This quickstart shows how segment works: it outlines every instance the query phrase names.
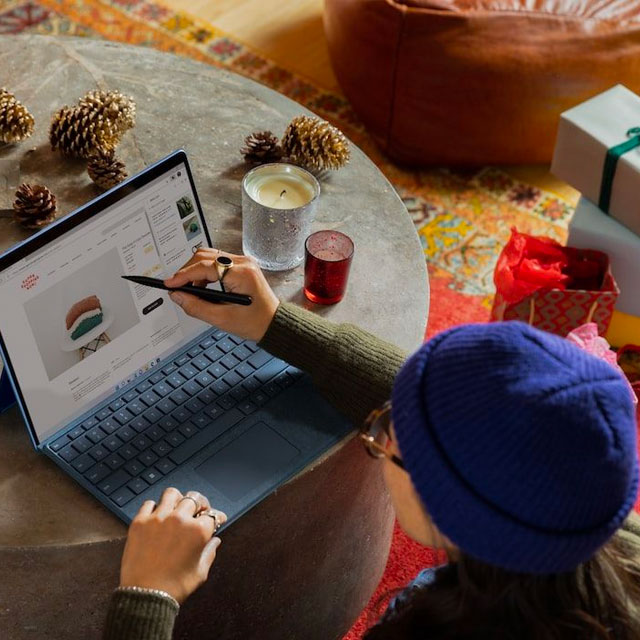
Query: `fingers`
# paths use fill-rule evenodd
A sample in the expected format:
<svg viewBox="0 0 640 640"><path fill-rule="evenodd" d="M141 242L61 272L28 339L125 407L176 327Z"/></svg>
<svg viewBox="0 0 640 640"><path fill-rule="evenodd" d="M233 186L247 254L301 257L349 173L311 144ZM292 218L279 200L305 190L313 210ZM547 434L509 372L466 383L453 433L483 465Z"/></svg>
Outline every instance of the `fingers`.
<svg viewBox="0 0 640 640"><path fill-rule="evenodd" d="M190 491L182 497L175 509L176 514L177 514L189 517L194 517L197 513L210 508L210 505L208 499L197 491Z"/></svg>
<svg viewBox="0 0 640 640"><path fill-rule="evenodd" d="M169 487L164 491L154 513L159 517L166 517L175 509L178 503L183 497L182 493L177 489L173 487Z"/></svg>
<svg viewBox="0 0 640 640"><path fill-rule="evenodd" d="M153 500L146 500L141 506L135 517L144 517L148 516L152 514L156 504Z"/></svg>
<svg viewBox="0 0 640 640"><path fill-rule="evenodd" d="M214 318L216 310L219 305L208 302L190 294L182 292L171 293L170 297L172 301L180 306L190 316L215 324Z"/></svg>
<svg viewBox="0 0 640 640"><path fill-rule="evenodd" d="M181 269L173 276L164 281L166 286L171 287L177 287L197 281L202 280L213 282L218 280L218 273L214 262L210 260L202 260L186 266Z"/></svg>
<svg viewBox="0 0 640 640"><path fill-rule="evenodd" d="M220 538L214 536L205 546L200 557L199 570L201 576L203 580L206 580L211 567L215 559L217 550L222 542Z"/></svg>

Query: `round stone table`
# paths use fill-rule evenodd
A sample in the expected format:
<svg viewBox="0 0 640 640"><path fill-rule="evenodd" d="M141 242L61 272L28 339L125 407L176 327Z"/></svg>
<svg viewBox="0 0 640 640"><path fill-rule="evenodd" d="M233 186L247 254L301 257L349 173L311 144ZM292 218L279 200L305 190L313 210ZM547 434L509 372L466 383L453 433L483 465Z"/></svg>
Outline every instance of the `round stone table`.
<svg viewBox="0 0 640 640"><path fill-rule="evenodd" d="M58 197L60 211L65 214L98 194L82 162L65 159L50 150L46 136L53 111L93 89L119 89L137 102L137 126L123 138L119 151L131 174L181 146L187 150L214 243L232 252L241 251L241 178L246 170L238 151L247 133L268 128L280 135L291 118L307 111L298 104L250 80L190 60L150 50L94 40L32 36L0 37L1 80L35 114L35 134L22 144L0 147L0 209L10 208L16 186L22 182L46 183ZM326 640L342 637L367 602L381 576L385 563L394 519L376 461L368 459L356 438L349 437L223 532L223 544L208 581L181 609L175 638ZM127 527L47 459L33 451L16 408L0 416L0 639L99 639L110 591L117 585L120 558ZM315 228L338 228L354 238L356 249L347 296L339 305L322 308L306 303L301 293L302 268L268 276L280 298L303 304L336 322L354 322L410 351L420 344L426 322L428 289L424 258L410 218L391 185L359 149L353 147L351 164L323 181ZM10 218L0 218L0 251L27 236ZM0 300L0 309L12 301Z"/></svg>

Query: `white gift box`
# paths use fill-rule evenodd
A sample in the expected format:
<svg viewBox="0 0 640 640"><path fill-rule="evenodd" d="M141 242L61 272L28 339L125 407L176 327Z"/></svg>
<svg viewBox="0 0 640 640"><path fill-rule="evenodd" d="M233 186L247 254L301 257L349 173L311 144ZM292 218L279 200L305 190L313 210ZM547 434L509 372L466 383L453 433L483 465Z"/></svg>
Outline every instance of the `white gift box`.
<svg viewBox="0 0 640 640"><path fill-rule="evenodd" d="M626 134L629 130L640 126L640 97L622 85L618 85L561 114L551 171L559 178L567 182L594 203L601 205L601 192L605 162L608 151L633 137ZM636 233L640 235L640 145L619 156L613 177L608 213Z"/></svg>
<svg viewBox="0 0 640 640"><path fill-rule="evenodd" d="M589 249L596 249L608 254L612 273L620 289L620 293L615 306L616 310L634 316L640 317L640 297L638 293L640 285L640 237L631 232L609 216L605 215L597 206L585 197L581 197L569 226L568 246Z"/></svg>

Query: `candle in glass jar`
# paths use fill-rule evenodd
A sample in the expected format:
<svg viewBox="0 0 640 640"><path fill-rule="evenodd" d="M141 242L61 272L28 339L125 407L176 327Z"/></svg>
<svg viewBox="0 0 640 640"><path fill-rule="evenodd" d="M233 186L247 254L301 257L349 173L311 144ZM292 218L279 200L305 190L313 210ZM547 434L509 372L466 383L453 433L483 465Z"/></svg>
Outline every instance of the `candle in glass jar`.
<svg viewBox="0 0 640 640"><path fill-rule="evenodd" d="M252 184L249 194L255 201L267 207L279 209L294 209L308 204L313 198L315 194L311 186L306 182L301 180L295 175L266 175L258 179Z"/></svg>

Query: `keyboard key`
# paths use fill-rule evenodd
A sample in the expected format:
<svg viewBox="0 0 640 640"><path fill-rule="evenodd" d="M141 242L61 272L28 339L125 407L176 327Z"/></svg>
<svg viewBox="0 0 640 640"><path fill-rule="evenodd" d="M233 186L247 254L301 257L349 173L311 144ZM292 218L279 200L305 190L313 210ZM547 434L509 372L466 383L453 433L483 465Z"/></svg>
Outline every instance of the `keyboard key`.
<svg viewBox="0 0 640 640"><path fill-rule="evenodd" d="M117 505L122 507L135 497L135 494L126 487L121 487L120 489L114 492L111 496L111 498Z"/></svg>
<svg viewBox="0 0 640 640"><path fill-rule="evenodd" d="M255 342L251 341L244 341L243 346L250 350L250 351L255 352L259 350L259 348Z"/></svg>
<svg viewBox="0 0 640 640"><path fill-rule="evenodd" d="M85 421L81 426L85 429L83 430L88 430L98 425L98 421L99 420L94 417L92 417Z"/></svg>
<svg viewBox="0 0 640 640"><path fill-rule="evenodd" d="M191 415L191 411L184 406L175 410L171 415L179 424L189 419Z"/></svg>
<svg viewBox="0 0 640 640"><path fill-rule="evenodd" d="M190 349L187 353L191 358L195 358L197 356L202 352L202 348L199 346L194 346L194 347Z"/></svg>
<svg viewBox="0 0 640 640"><path fill-rule="evenodd" d="M201 413L191 418L191 422L195 424L198 428L202 429L208 425L212 420L205 413ZM221 410L218 411L220 412L216 414L216 416L221 414Z"/></svg>
<svg viewBox="0 0 640 640"><path fill-rule="evenodd" d="M248 361L254 368L258 369L264 365L272 359L272 356L268 353L264 351L260 350L251 356Z"/></svg>
<svg viewBox="0 0 640 640"><path fill-rule="evenodd" d="M228 337L231 341L238 345L243 342L244 339L240 337L233 334L229 334Z"/></svg>
<svg viewBox="0 0 640 640"><path fill-rule="evenodd" d="M130 442L140 451L147 449L151 445L151 441L147 437L139 435Z"/></svg>
<svg viewBox="0 0 640 640"><path fill-rule="evenodd" d="M166 458L156 461L155 467L164 475L165 475L174 469L176 465Z"/></svg>
<svg viewBox="0 0 640 640"><path fill-rule="evenodd" d="M153 392L153 390L149 390L144 393L140 396L140 400L146 404L149 407L153 406L161 398L158 394Z"/></svg>
<svg viewBox="0 0 640 640"><path fill-rule="evenodd" d="M171 394L170 399L177 405L183 404L188 401L190 396L188 396L185 392L178 388L175 392Z"/></svg>
<svg viewBox="0 0 640 640"><path fill-rule="evenodd" d="M292 385L294 381L293 377L290 376L287 371L283 371L274 378L274 381L280 385L281 387L286 388Z"/></svg>
<svg viewBox="0 0 640 640"><path fill-rule="evenodd" d="M136 448L129 444L125 445L125 446L118 450L118 454L122 456L127 461L132 459L137 456L139 452Z"/></svg>
<svg viewBox="0 0 640 640"><path fill-rule="evenodd" d="M258 407L257 405L250 401L244 401L238 405L238 408L246 415L248 415L254 412Z"/></svg>
<svg viewBox="0 0 640 640"><path fill-rule="evenodd" d="M214 393L207 389L205 389L196 396L204 405L208 405L214 401L216 397Z"/></svg>
<svg viewBox="0 0 640 640"><path fill-rule="evenodd" d="M127 488L137 495L139 494L149 487L149 485L146 481L141 478L136 478L127 484Z"/></svg>
<svg viewBox="0 0 640 640"><path fill-rule="evenodd" d="M235 348L236 344L229 339L230 338L226 338L222 340L221 340L216 344L217 348L218 348L224 352L227 353L231 351Z"/></svg>
<svg viewBox="0 0 640 640"><path fill-rule="evenodd" d="M259 405L264 404L270 400L270 396L260 389L259 391L255 392L251 395L251 400L255 403Z"/></svg>
<svg viewBox="0 0 640 640"><path fill-rule="evenodd" d="M155 408L151 408L145 412L144 417L147 421L151 423L155 423L159 422L162 418L162 413Z"/></svg>
<svg viewBox="0 0 640 640"><path fill-rule="evenodd" d="M107 495L111 495L114 491L130 480L130 475L123 469L119 469L106 478L98 484L98 488Z"/></svg>
<svg viewBox="0 0 640 640"><path fill-rule="evenodd" d="M223 351L214 346L204 351L204 355L212 361L214 362L220 358L224 355Z"/></svg>
<svg viewBox="0 0 640 640"><path fill-rule="evenodd" d="M77 450L72 447L71 443L70 443L59 452L59 456L65 460L65 461L70 462L76 458L80 454Z"/></svg>
<svg viewBox="0 0 640 640"><path fill-rule="evenodd" d="M218 380L210 386L210 389L219 395L221 395L225 393L229 390L229 386L222 380Z"/></svg>
<svg viewBox="0 0 640 640"><path fill-rule="evenodd" d="M203 355L200 355L192 360L190 363L200 371L205 369L211 365L211 361Z"/></svg>
<svg viewBox="0 0 640 640"><path fill-rule="evenodd" d="M195 395L201 391L201 386L193 380L191 380L183 386L182 390L192 396Z"/></svg>
<svg viewBox="0 0 640 640"><path fill-rule="evenodd" d="M158 372L149 377L149 381L154 385L160 382L164 379L164 375L162 372Z"/></svg>
<svg viewBox="0 0 640 640"><path fill-rule="evenodd" d="M126 409L122 409L114 413L114 419L121 425L123 425L130 421L133 417L133 414Z"/></svg>
<svg viewBox="0 0 640 640"><path fill-rule="evenodd" d="M243 383L242 386L250 392L252 392L256 390L261 387L261 383L254 377L246 379Z"/></svg>
<svg viewBox="0 0 640 640"><path fill-rule="evenodd" d="M183 354L177 359L174 362L177 367L181 367L188 363L189 362L189 358L187 354Z"/></svg>
<svg viewBox="0 0 640 640"><path fill-rule="evenodd" d="M140 384L136 387L136 391L138 391L138 393L142 394L151 389L152 385L147 379Z"/></svg>
<svg viewBox="0 0 640 640"><path fill-rule="evenodd" d="M84 430L81 426L77 426L79 427L76 427L67 434L68 437L73 440L79 437L84 434Z"/></svg>
<svg viewBox="0 0 640 640"><path fill-rule="evenodd" d="M169 434L166 439L172 446L176 447L183 443L185 439L177 430L175 430Z"/></svg>
<svg viewBox="0 0 640 640"><path fill-rule="evenodd" d="M160 420L159 424L165 432L169 432L173 430L178 427L179 423L176 419L170 416L165 416Z"/></svg>
<svg viewBox="0 0 640 640"><path fill-rule="evenodd" d="M170 364L162 369L162 372L166 375L164 376L168 376L177 370L177 366L174 364Z"/></svg>
<svg viewBox="0 0 640 640"><path fill-rule="evenodd" d="M206 406L196 398L192 398L192 399L188 401L185 405L187 409L193 413L197 413Z"/></svg>
<svg viewBox="0 0 640 640"><path fill-rule="evenodd" d="M257 379L261 382L265 383L275 376L281 371L286 368L287 364L283 361L278 359L274 359L262 367L254 374Z"/></svg>
<svg viewBox="0 0 640 640"><path fill-rule="evenodd" d="M232 353L236 358L242 362L246 360L251 357L252 353L246 346L242 345L236 347Z"/></svg>
<svg viewBox="0 0 640 640"><path fill-rule="evenodd" d="M174 447L166 441L162 440L163 441L156 442L152 447L152 451L159 456L163 456L169 453Z"/></svg>
<svg viewBox="0 0 640 640"><path fill-rule="evenodd" d="M187 422L183 424L179 427L179 432L187 438L190 438L198 432L196 425L191 422Z"/></svg>
<svg viewBox="0 0 640 640"><path fill-rule="evenodd" d="M195 379L202 387L206 387L214 382L214 378L207 372L202 371L199 375L197 375Z"/></svg>
<svg viewBox="0 0 640 640"><path fill-rule="evenodd" d="M121 409L125 406L125 401L121 398L120 398L108 406L113 412L117 411Z"/></svg>
<svg viewBox="0 0 640 640"><path fill-rule="evenodd" d="M213 419L216 419L221 416L223 412L222 408L217 405L210 405L205 409L204 413Z"/></svg>
<svg viewBox="0 0 640 640"><path fill-rule="evenodd" d="M207 429L201 431L178 447L169 454L169 458L176 464L181 464L198 452L223 433L232 427L245 417L238 409L233 409L211 423Z"/></svg>
<svg viewBox="0 0 640 640"><path fill-rule="evenodd" d="M179 372L175 372L167 378L167 382L174 388L178 388L187 381Z"/></svg>
<svg viewBox="0 0 640 640"><path fill-rule="evenodd" d="M111 415L111 410L106 407L97 413L95 417L99 420L103 420L107 418Z"/></svg>
<svg viewBox="0 0 640 640"><path fill-rule="evenodd" d="M229 409L235 406L238 401L229 394L227 394L218 399L218 403L225 409Z"/></svg>
<svg viewBox="0 0 640 640"><path fill-rule="evenodd" d="M152 468L148 469L142 473L140 477L142 478L150 484L154 484L156 482L161 479L162 475L159 471L152 467Z"/></svg>
<svg viewBox="0 0 640 640"><path fill-rule="evenodd" d="M217 363L209 367L208 371L214 379L220 378L227 373L227 369L220 364Z"/></svg>
<svg viewBox="0 0 640 640"><path fill-rule="evenodd" d="M165 432L160 425L153 425L142 434L147 437L154 442L156 442L161 439L165 436Z"/></svg>
<svg viewBox="0 0 640 640"><path fill-rule="evenodd" d="M226 354L219 362L223 365L229 370L233 369L240 362L231 354Z"/></svg>
<svg viewBox="0 0 640 640"><path fill-rule="evenodd" d="M217 341L221 340L229 335L225 331L221 330L216 330L213 335L214 339Z"/></svg>
<svg viewBox="0 0 640 640"><path fill-rule="evenodd" d="M86 433L86 437L95 444L101 441L107 434L98 427L95 427Z"/></svg>
<svg viewBox="0 0 640 640"><path fill-rule="evenodd" d="M250 392L246 388L241 385L237 385L230 392L233 397L237 400L242 400L248 396Z"/></svg>
<svg viewBox="0 0 640 640"><path fill-rule="evenodd" d="M242 377L234 371L231 371L222 378L230 387L234 387L242 382Z"/></svg>
<svg viewBox="0 0 640 640"><path fill-rule="evenodd" d="M153 391L162 398L168 395L173 391L173 387L172 387L164 381L157 384L153 387Z"/></svg>
<svg viewBox="0 0 640 640"><path fill-rule="evenodd" d="M127 426L133 429L139 433L145 430L149 426L150 422L143 416L138 417L133 419ZM154 411L160 416L161 416L160 412L152 409L150 411ZM149 411L145 415L148 415Z"/></svg>
<svg viewBox="0 0 640 640"><path fill-rule="evenodd" d="M151 450L147 450L138 457L138 461L142 464L147 467L153 464L158 458Z"/></svg>
<svg viewBox="0 0 640 640"><path fill-rule="evenodd" d="M96 446L89 450L89 454L93 459L97 461L101 461L109 455L109 451L100 445L96 445Z"/></svg>
<svg viewBox="0 0 640 640"><path fill-rule="evenodd" d="M274 396L278 394L282 390L280 386L276 383L273 381L266 384L263 388L264 392L265 392L271 396Z"/></svg>
<svg viewBox="0 0 640 640"><path fill-rule="evenodd" d="M242 378L246 378L252 375L254 371L253 367L246 362L242 362L235 370Z"/></svg>
<svg viewBox="0 0 640 640"><path fill-rule="evenodd" d="M88 454L83 454L75 459L71 464L79 473L83 473L89 469L94 463L94 461Z"/></svg>
<svg viewBox="0 0 640 640"><path fill-rule="evenodd" d="M144 466L137 460L130 460L124 465L124 469L133 476L136 476L144 470Z"/></svg>
<svg viewBox="0 0 640 640"><path fill-rule="evenodd" d="M106 457L103 462L112 469L114 470L118 468L124 464L124 459L116 453L112 453L112 454Z"/></svg>
<svg viewBox="0 0 640 640"><path fill-rule="evenodd" d="M174 410L176 407L175 403L172 402L170 398L167 397L160 401L156 406L159 410L166 414L167 414Z"/></svg>
<svg viewBox="0 0 640 640"><path fill-rule="evenodd" d="M138 393L133 389L127 392L123 397L123 398L126 403L130 403L138 397Z"/></svg>
<svg viewBox="0 0 640 640"><path fill-rule="evenodd" d="M214 340L210 337L201 342L200 344L201 348L205 350L209 348L214 344Z"/></svg>
<svg viewBox="0 0 640 640"><path fill-rule="evenodd" d="M147 406L139 400L135 400L127 405L127 410L136 416L141 414L147 410Z"/></svg>
<svg viewBox="0 0 640 640"><path fill-rule="evenodd" d="M79 438L73 442L73 447L79 452L83 453L89 450L94 444L84 436Z"/></svg>
<svg viewBox="0 0 640 640"><path fill-rule="evenodd" d="M50 450L56 452L60 450L70 442L68 437L66 435L61 438L60 438L49 445Z"/></svg>
<svg viewBox="0 0 640 640"><path fill-rule="evenodd" d="M179 373L187 379L194 377L198 373L198 369L188 364L179 369Z"/></svg>
<svg viewBox="0 0 640 640"><path fill-rule="evenodd" d="M120 423L116 421L113 417L110 417L100 423L100 428L109 435L114 433L120 427Z"/></svg>
<svg viewBox="0 0 640 640"><path fill-rule="evenodd" d="M92 484L96 484L105 478L111 473L111 469L103 463L98 463L90 467L88 471L84 475Z"/></svg>
<svg viewBox="0 0 640 640"><path fill-rule="evenodd" d="M117 450L122 444L122 442L116 435L112 435L104 440L101 445L105 447L110 451L113 452Z"/></svg>

